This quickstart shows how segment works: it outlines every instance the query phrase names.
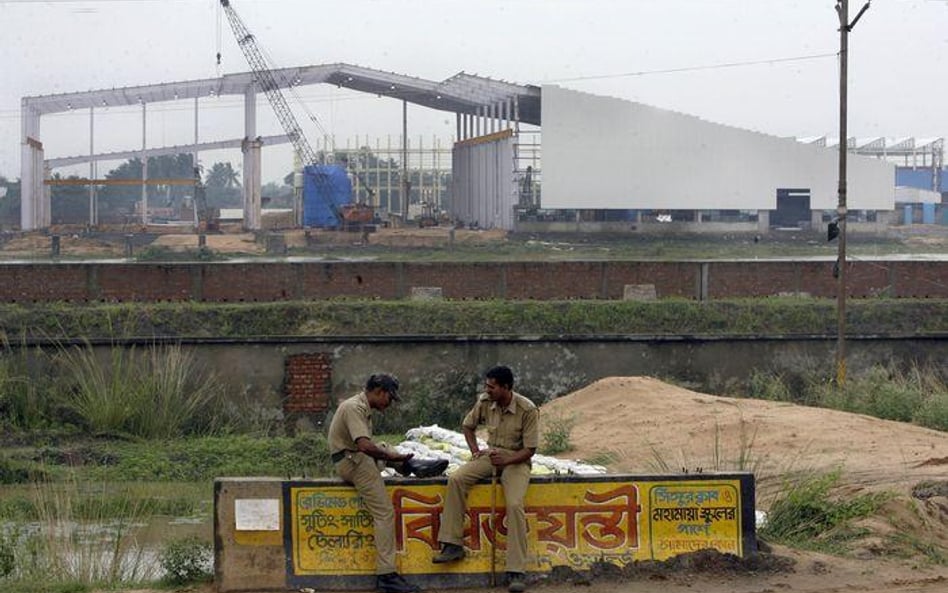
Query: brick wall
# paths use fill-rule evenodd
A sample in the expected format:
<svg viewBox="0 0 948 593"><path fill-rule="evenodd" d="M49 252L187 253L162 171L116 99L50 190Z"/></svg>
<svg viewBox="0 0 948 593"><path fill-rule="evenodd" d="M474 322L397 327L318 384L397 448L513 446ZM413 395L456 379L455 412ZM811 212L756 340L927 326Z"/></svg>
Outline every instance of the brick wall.
<svg viewBox="0 0 948 593"><path fill-rule="evenodd" d="M835 297L838 282L832 277L833 260L769 261L599 262L517 262L483 263L451 262L320 262L266 263L230 262L198 263L0 263L0 302L182 301L187 300L214 302L256 302L325 299L339 297L392 299L407 298L414 286L439 287L446 299L503 299L530 300L576 299L622 299L624 285L654 285L658 298L708 299L803 294L825 298ZM847 285L850 298L865 298L883 295L895 298L948 298L948 261L897 261L861 259L847 262Z"/></svg>
<svg viewBox="0 0 948 593"><path fill-rule="evenodd" d="M331 354L324 352L294 354L286 357L285 361L283 410L285 419L291 423L302 417L318 423L322 420L331 402L332 380L332 359Z"/></svg>

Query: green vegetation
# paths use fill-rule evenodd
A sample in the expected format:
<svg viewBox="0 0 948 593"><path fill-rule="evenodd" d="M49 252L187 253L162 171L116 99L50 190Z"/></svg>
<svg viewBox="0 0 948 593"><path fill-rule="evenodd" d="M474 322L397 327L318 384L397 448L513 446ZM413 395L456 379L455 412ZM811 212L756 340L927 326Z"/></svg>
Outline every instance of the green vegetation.
<svg viewBox="0 0 948 593"><path fill-rule="evenodd" d="M0 459L9 464L18 464L26 470L19 474L23 479L7 483L31 483L39 476L47 476L51 479L61 479L79 470L87 479L104 482L208 482L219 476L304 476L317 477L330 475L331 467L325 436L317 433L307 433L296 437L256 437L244 435L211 436L160 441L82 440L39 448L22 448L7 452ZM11 497L0 502L0 518L11 517L3 511L8 504L17 509L21 506ZM180 503L169 503L164 511L180 513L189 509L179 507Z"/></svg>
<svg viewBox="0 0 948 593"><path fill-rule="evenodd" d="M109 350L110 360L107 365L100 363L91 347L62 348L58 355L73 386L65 392L65 405L74 412L91 431L102 433L124 433L146 438L170 438L181 434L210 433L216 429L213 410L222 406L223 394L213 376L197 368L192 355L176 345L150 347L144 353L132 348L113 347Z"/></svg>
<svg viewBox="0 0 948 593"><path fill-rule="evenodd" d="M840 474L839 470L826 474L805 473L785 480L783 487L771 503L766 523L757 533L764 539L799 548L837 554L846 552L846 544L866 535L864 531L854 526L855 520L873 515L892 495L884 493L872 493L840 498L832 496L832 490L839 482Z"/></svg>
<svg viewBox="0 0 948 593"><path fill-rule="evenodd" d="M113 497L109 505L87 505L82 502L110 495L108 485L71 480L57 482L37 482L31 486L30 497L40 529L25 529L16 523L7 524L0 532L0 563L5 574L0 589L9 583L12 590L23 591L67 590L82 591L93 585L106 587L152 578L145 557L145 550L133 537L135 526L149 520L151 516L139 497Z"/></svg>
<svg viewBox="0 0 948 593"><path fill-rule="evenodd" d="M560 413L547 416L544 421L544 427L541 446L539 452L546 455L554 455L572 450L571 434L577 420L575 415L568 415Z"/></svg>
<svg viewBox="0 0 948 593"><path fill-rule="evenodd" d="M672 299L648 302L624 301L424 301L339 300L272 303L141 303L68 305L64 304L0 304L0 327L6 328L13 346L24 340L70 340L79 335L91 340L119 340L123 338L175 338L198 337L233 338L268 336L377 336L380 328L397 328L397 335L503 335L518 334L559 336L606 335L803 335L835 333L837 327L835 302L825 299L782 297L778 298L699 301ZM948 331L948 300L875 299L850 302L847 306L847 326L849 333L921 335Z"/></svg>
<svg viewBox="0 0 948 593"><path fill-rule="evenodd" d="M813 368L820 366L812 361L810 365L798 364L795 371L788 367L777 370L753 371L743 395L754 398L776 400L829 408L868 415L884 419L913 423L938 430L948 431L948 380L943 367L912 367L906 370L896 366L874 366L859 374L848 378L842 389L824 378L831 376L827 369Z"/></svg>
<svg viewBox="0 0 948 593"><path fill-rule="evenodd" d="M133 526L157 517L209 518L212 478L224 476L324 477L331 474L326 437L318 431L287 437L280 410L259 410L255 402L219 392L213 375L197 365L186 346L151 343L157 336L170 341L186 337L327 336L376 336L380 327L394 328L406 335L557 335L727 335L833 333L836 307L830 302L802 297L761 300L625 302L419 302L345 301L214 305L187 303L0 306L0 326L18 330L0 351L0 485L0 591L81 591L149 578L140 551L128 538ZM942 367L877 367L851 374L844 389L832 384L826 361L788 358L774 361L774 368L754 371L744 385L733 381L705 391L830 407L948 430L948 380ZM772 504L770 522L760 535L795 546L838 552L859 535L858 519L876 512L885 495L834 497L838 474L785 478L786 486ZM470 371L454 371L425 377L394 413L377 417L374 430L394 441L409 427L434 423L455 428L479 391L481 377ZM946 332L947 302L876 299L850 302L849 331L870 333ZM706 459L655 459L653 470L675 472L685 469L758 471L762 461L754 454L755 430L743 422L736 450L725 450L720 433ZM159 559L170 584L206 579L206 546L196 539L168 541ZM547 419L542 453L569 451L573 417ZM63 524L112 526L97 548L86 549L81 532L50 538ZM893 542L939 562L942 552L923 542L909 540ZM622 454L606 450L589 462L609 463ZM45 526L37 532L25 530L27 521ZM545 394L523 392L539 404ZM78 558L67 566L60 558Z"/></svg>
<svg viewBox="0 0 948 593"><path fill-rule="evenodd" d="M180 585L202 581L209 581L213 579L213 573L211 569L213 552L210 545L196 538L190 537L182 539L169 541L162 547L159 557L159 562L166 575L165 580L172 585Z"/></svg>
<svg viewBox="0 0 948 593"><path fill-rule="evenodd" d="M655 445L650 445L651 459L649 469L657 473L695 472L700 473L705 471L728 472L736 471L754 473L758 482L762 479L760 468L764 460L754 454L754 444L757 434L756 428L752 428L748 422L741 420L739 428L737 449L731 452L724 446L720 426L715 424L715 438L710 452L706 455L699 451L695 454L687 455L682 451L679 459L672 461L665 457Z"/></svg>

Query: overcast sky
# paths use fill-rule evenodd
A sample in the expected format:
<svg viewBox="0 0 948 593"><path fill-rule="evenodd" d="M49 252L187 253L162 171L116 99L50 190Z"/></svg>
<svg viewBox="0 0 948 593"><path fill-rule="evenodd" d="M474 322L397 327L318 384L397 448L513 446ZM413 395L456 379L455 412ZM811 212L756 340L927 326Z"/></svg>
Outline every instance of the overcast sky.
<svg viewBox="0 0 948 593"><path fill-rule="evenodd" d="M549 84L651 104L717 122L781 136L838 135L838 23L834 0L334 0L231 0L236 9L274 63L282 67L342 62L439 81L462 71L519 83ZM21 97L212 77L249 69L215 0L0 0L0 175L19 177ZM948 0L875 0L850 36L849 133L858 137L948 137ZM322 85L302 88L308 109L319 118L321 129L307 119L302 123L312 142L323 130L341 139L355 135L396 139L401 134L401 103ZM89 152L89 115L88 111L43 117L41 133L48 159ZM139 108L96 109L96 151L132 150L142 146ZM147 146L188 143L193 137L192 101L149 105ZM242 100L228 97L201 101L200 136L202 142L242 137ZM455 130L454 115L409 106L409 135L450 139ZM264 148L264 181L275 179L291 168L289 148ZM258 134L282 132L261 95ZM202 161L228 160L240 164L240 150L203 155ZM850 0L851 20L865 0ZM222 64L215 64L220 39Z"/></svg>

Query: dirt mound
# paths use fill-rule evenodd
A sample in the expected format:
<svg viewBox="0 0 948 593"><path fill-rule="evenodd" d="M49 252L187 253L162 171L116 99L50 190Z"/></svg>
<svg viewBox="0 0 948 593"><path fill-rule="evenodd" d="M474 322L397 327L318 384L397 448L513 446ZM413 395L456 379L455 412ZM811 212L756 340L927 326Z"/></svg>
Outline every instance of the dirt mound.
<svg viewBox="0 0 948 593"><path fill-rule="evenodd" d="M797 472L841 470L839 491L844 497L883 491L891 496L876 513L853 526L863 534L844 558L774 546L775 553L741 559L715 553L679 556L663 563L641 562L622 567L605 567L588 575L599 593L650 591L657 580L665 591L683 590L699 582L704 593L793 589L798 591L933 592L948 590L948 570L944 567L948 540L948 482L945 478L948 455L948 434L911 425L842 412L785 403L723 397L699 393L647 377L620 377L603 379L541 407L541 430L562 422L573 422L571 437L574 449L560 456L595 461L618 473L667 473L746 470L756 473L759 507L764 508L782 486L782 479ZM562 574L558 583L582 584L585 577Z"/></svg>
<svg viewBox="0 0 948 593"><path fill-rule="evenodd" d="M65 257L69 256L76 257L88 256L105 257L121 257L124 252L124 243L116 243L75 233L59 235L60 249L60 255ZM0 251L4 257L52 257L53 241L52 236L36 231L35 233L19 233L11 236L0 245Z"/></svg>
<svg viewBox="0 0 948 593"><path fill-rule="evenodd" d="M757 477L759 490L766 492L779 484L779 477L793 472L842 470L842 483L869 489L895 491L908 496L913 486L922 481L943 479L947 471L943 460L948 456L948 433L856 414L769 401L723 397L699 393L647 377L620 377L601 379L580 390L544 405L541 411L541 426L569 418L575 422L570 438L575 448L562 457L590 460L607 465L611 471L619 473L651 473L740 470L753 471Z"/></svg>
<svg viewBox="0 0 948 593"><path fill-rule="evenodd" d="M205 234L206 248L218 252L229 253L263 254L266 246L257 242L255 236L251 233L237 233L233 234ZM168 234L156 238L152 245L156 247L164 247L174 251L198 250L199 246L199 237L195 234Z"/></svg>

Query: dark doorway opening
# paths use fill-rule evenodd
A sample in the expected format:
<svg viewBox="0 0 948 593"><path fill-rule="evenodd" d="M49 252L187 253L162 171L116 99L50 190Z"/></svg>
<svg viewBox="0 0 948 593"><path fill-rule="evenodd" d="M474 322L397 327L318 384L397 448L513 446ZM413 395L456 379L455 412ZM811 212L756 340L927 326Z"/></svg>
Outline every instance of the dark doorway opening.
<svg viewBox="0 0 948 593"><path fill-rule="evenodd" d="M770 213L770 225L774 227L810 228L810 188L801 189L777 188L777 208Z"/></svg>

